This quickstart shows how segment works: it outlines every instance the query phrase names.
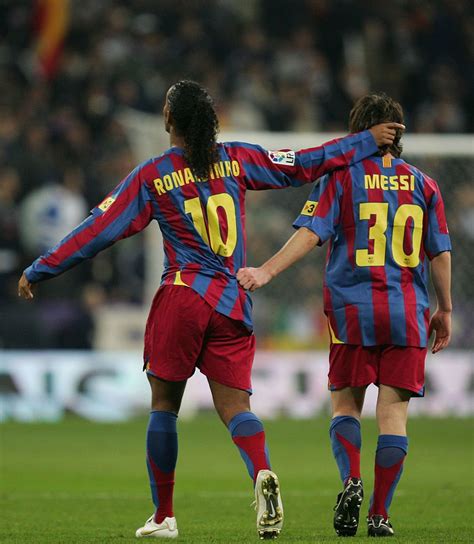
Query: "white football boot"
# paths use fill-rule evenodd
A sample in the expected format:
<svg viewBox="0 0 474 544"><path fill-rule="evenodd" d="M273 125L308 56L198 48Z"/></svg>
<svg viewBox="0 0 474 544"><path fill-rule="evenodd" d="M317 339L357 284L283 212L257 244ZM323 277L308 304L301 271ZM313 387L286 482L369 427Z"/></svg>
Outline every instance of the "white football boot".
<svg viewBox="0 0 474 544"><path fill-rule="evenodd" d="M269 470L260 470L257 476L255 487L255 495L257 515L257 529L260 539L273 539L278 537L281 531L283 524L283 507L280 494L278 478L275 473Z"/></svg>
<svg viewBox="0 0 474 544"><path fill-rule="evenodd" d="M176 538L178 535L177 523L175 517L167 517L158 525L154 520L154 515L152 515L146 522L144 526L136 530L136 538Z"/></svg>

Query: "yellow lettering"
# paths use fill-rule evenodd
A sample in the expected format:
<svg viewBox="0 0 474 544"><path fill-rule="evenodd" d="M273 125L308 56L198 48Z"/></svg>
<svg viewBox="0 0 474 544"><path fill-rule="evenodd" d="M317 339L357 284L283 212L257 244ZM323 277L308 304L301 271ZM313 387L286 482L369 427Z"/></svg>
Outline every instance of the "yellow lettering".
<svg viewBox="0 0 474 544"><path fill-rule="evenodd" d="M187 184L191 183L195 183L195 181L194 177L190 168L186 168L184 169L185 183Z"/></svg>
<svg viewBox="0 0 474 544"><path fill-rule="evenodd" d="M415 187L415 179L414 175L411 175L410 178L410 190L413 191L414 191Z"/></svg>
<svg viewBox="0 0 474 544"><path fill-rule="evenodd" d="M238 161L234 160L233 160L231 164L232 166L232 174L237 177L238 176L240 175L240 165Z"/></svg>
<svg viewBox="0 0 474 544"><path fill-rule="evenodd" d="M380 183L379 176L378 174L374 174L373 176L369 175L365 175L364 177L365 181L365 188L368 189L380 188Z"/></svg>
<svg viewBox="0 0 474 544"><path fill-rule="evenodd" d="M163 183L161 179L159 178L157 178L153 180L153 181L155 188L159 196L160 195L165 194L166 191L165 190L163 187Z"/></svg>
<svg viewBox="0 0 474 544"><path fill-rule="evenodd" d="M178 171L173 171L172 173L172 177L174 184L175 187L183 186L184 185L184 181L182 169Z"/></svg>
<svg viewBox="0 0 474 544"><path fill-rule="evenodd" d="M388 190L388 177L385 175L381 175L380 178L380 186L383 191Z"/></svg>
<svg viewBox="0 0 474 544"><path fill-rule="evenodd" d="M403 190L409 190L408 177L407 175L403 175L401 176L400 177L400 189Z"/></svg>
<svg viewBox="0 0 474 544"><path fill-rule="evenodd" d="M217 166L217 177L219 177L221 178L225 176L225 172L224 165L223 161L219 161L221 162L215 164L214 167L216 168Z"/></svg>
<svg viewBox="0 0 474 544"><path fill-rule="evenodd" d="M226 177L230 177L232 172L230 161L225 161L225 168L226 172L225 173Z"/></svg>
<svg viewBox="0 0 474 544"><path fill-rule="evenodd" d="M398 177L396 176L390 176L389 178L390 186L390 190L398 190L399 188Z"/></svg>
<svg viewBox="0 0 474 544"><path fill-rule="evenodd" d="M163 177L163 181L166 191L169 191L173 189L173 184L171 176L167 174Z"/></svg>

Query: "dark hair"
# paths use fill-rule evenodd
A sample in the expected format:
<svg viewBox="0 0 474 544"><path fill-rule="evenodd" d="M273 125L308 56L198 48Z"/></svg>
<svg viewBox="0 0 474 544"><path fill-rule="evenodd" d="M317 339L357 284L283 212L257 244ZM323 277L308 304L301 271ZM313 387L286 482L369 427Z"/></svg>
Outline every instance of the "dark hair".
<svg viewBox="0 0 474 544"><path fill-rule="evenodd" d="M212 164L217 161L217 154L216 139L219 127L218 120L214 107L213 101L206 89L196 82L187 80L181 80L172 86L168 94L169 109L176 133L184 139L185 145L185 158L194 174L200 178L207 179Z"/></svg>
<svg viewBox="0 0 474 544"><path fill-rule="evenodd" d="M386 122L391 122L404 123L402 106L390 97L384 93L374 93L362 97L357 101L350 112L349 121L349 131L352 133L359 132L370 128L375 125ZM401 142L402 130L396 129L396 136L392 145L380 149L379 154L382 155L389 151L398 158L401 154L403 149Z"/></svg>

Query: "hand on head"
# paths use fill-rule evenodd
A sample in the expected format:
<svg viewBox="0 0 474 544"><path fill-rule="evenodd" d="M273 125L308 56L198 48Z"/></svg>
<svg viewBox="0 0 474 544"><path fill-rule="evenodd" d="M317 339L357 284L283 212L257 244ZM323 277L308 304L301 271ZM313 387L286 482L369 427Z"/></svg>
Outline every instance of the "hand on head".
<svg viewBox="0 0 474 544"><path fill-rule="evenodd" d="M392 122L379 124L374 126L369 129L373 136L375 140L378 147L389 146L393 143L395 139L397 134L397 130L405 130L405 125L398 123Z"/></svg>

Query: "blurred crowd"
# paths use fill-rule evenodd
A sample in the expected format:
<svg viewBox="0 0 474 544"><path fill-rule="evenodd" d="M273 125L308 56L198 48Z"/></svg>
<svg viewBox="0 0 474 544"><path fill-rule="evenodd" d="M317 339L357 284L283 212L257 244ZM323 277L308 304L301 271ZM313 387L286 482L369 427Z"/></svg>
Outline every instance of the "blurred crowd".
<svg viewBox="0 0 474 544"><path fill-rule="evenodd" d="M34 2L7 1L0 3L0 346L85 348L93 346L94 310L107 302L142 303L143 294L143 238L124 242L63 277L41 286L41 302L26 310L16 299L16 282L21 271L38 255L68 233L136 164L126 134L116 115L126 107L152 113L160 112L168 85L183 77L194 78L206 85L216 100L222 128L283 131L345 130L351 103L370 90L384 90L402 102L410 132L473 132L474 120L473 104L468 101L473 86L474 20L470 0L397 0L381 3L364 0L115 0L69 0L64 40L54 68L42 74L38 58L38 15ZM256 305L258 326L271 346L281 338L293 338L309 327L308 338L325 328L319 316L309 320L304 308L320 308L319 294L307 297L291 310L283 283L275 298ZM288 225L289 209L283 199L261 228L255 228L251 246L257 259L272 247L260 233L267 229L277 244L285 238L280 225ZM451 196L452 213L460 233L464 228L473 243L473 196L470 184L453 189ZM310 267L301 266L299 274L303 285L311 280ZM272 196L262 196L259 204L272 203ZM274 308L270 322L266 308Z"/></svg>

